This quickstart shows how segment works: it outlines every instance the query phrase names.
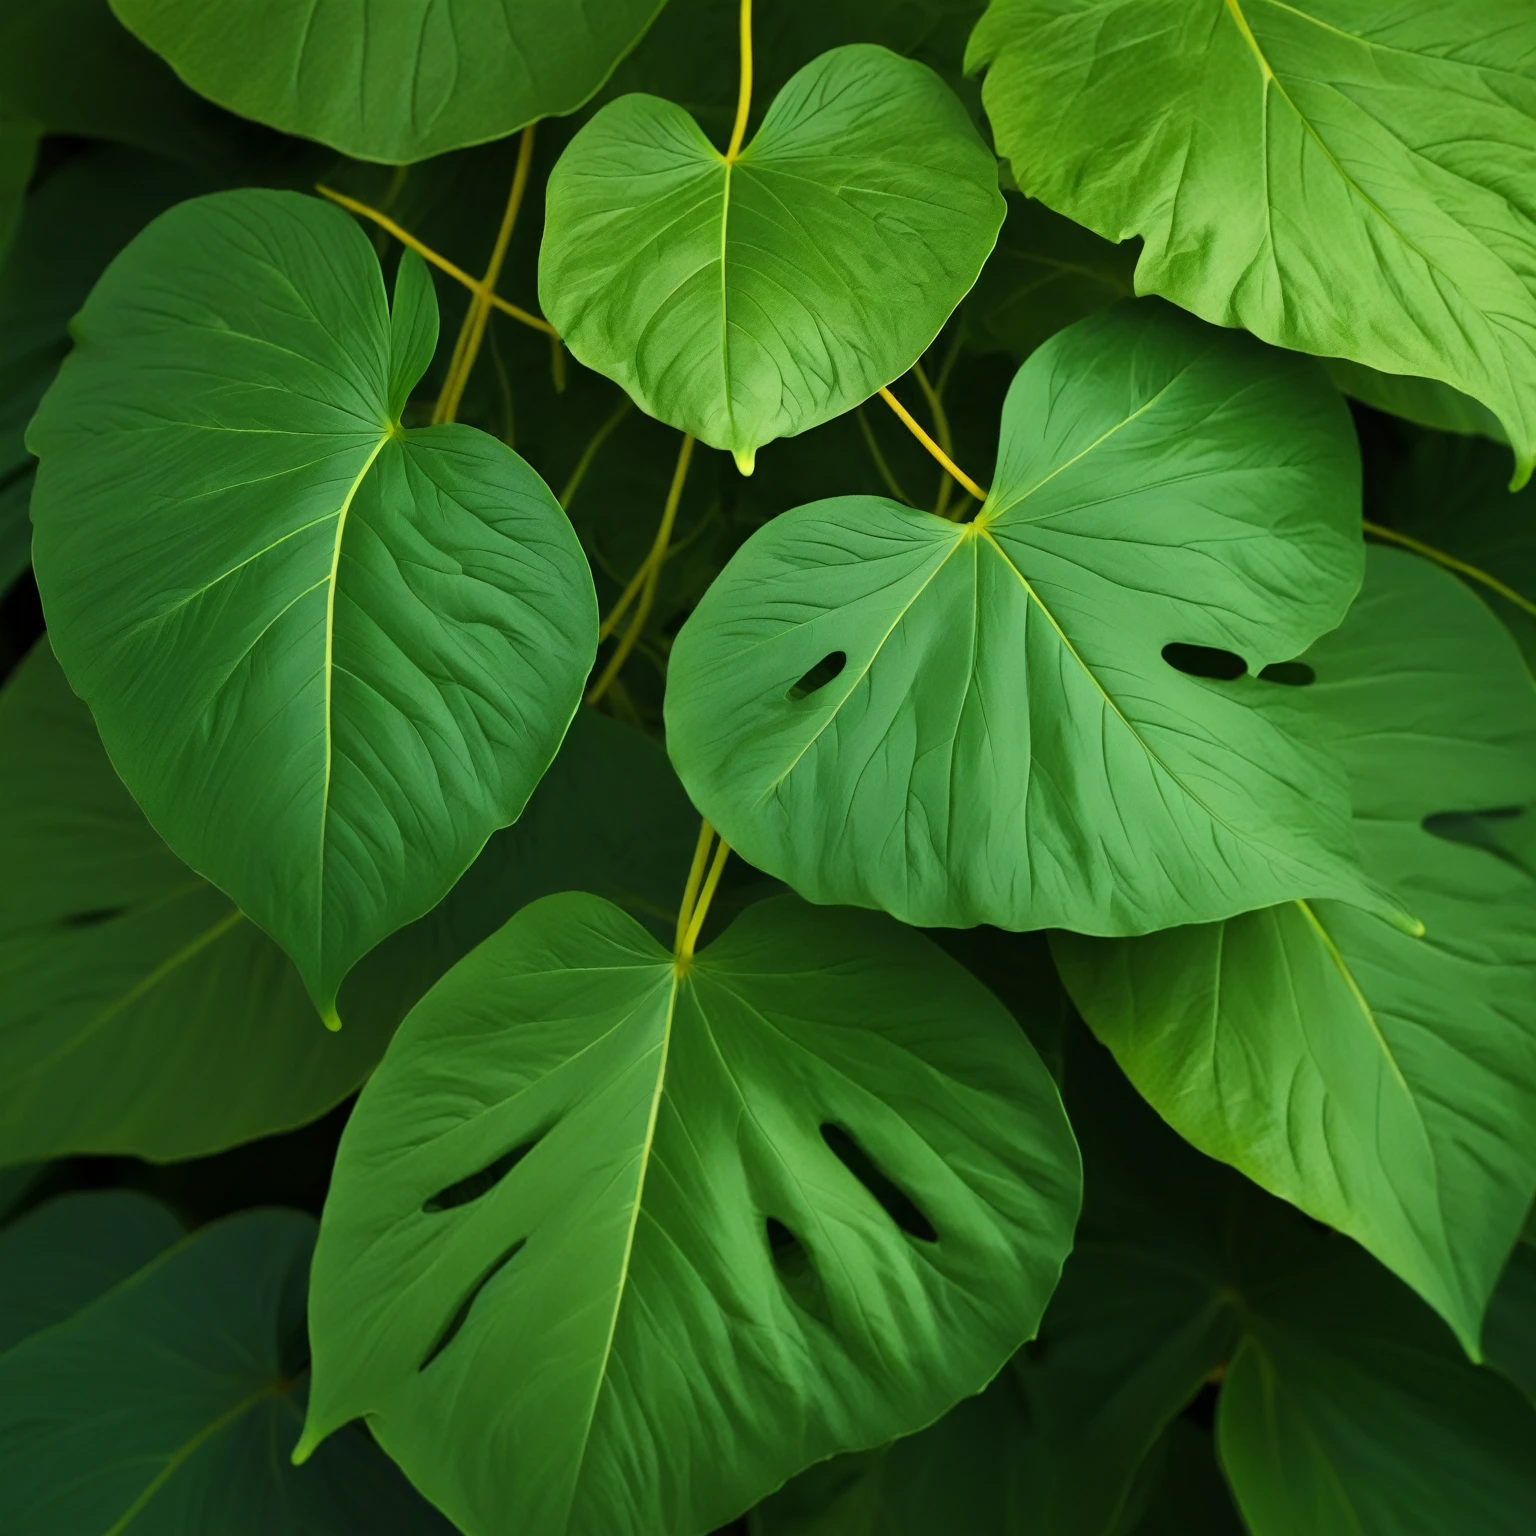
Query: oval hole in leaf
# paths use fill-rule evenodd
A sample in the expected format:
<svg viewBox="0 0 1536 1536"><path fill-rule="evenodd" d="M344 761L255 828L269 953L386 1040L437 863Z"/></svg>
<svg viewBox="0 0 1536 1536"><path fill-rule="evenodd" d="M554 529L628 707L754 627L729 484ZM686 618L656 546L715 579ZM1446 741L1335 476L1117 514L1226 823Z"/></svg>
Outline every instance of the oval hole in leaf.
<svg viewBox="0 0 1536 1536"><path fill-rule="evenodd" d="M1286 686L1295 687L1308 686L1316 680L1315 668L1302 661L1292 660L1269 664L1260 670L1258 675L1261 680Z"/></svg>
<svg viewBox="0 0 1536 1536"><path fill-rule="evenodd" d="M766 1232L771 1258L778 1276L793 1300L804 1311L830 1328L831 1319L820 1277L806 1249L797 1236L780 1220L771 1217L766 1220Z"/></svg>
<svg viewBox="0 0 1536 1536"><path fill-rule="evenodd" d="M445 1188L424 1202L422 1210L427 1213L436 1213L458 1207L481 1198L506 1177L542 1140L545 1132L541 1131L531 1139L520 1144L480 1170Z"/></svg>
<svg viewBox="0 0 1536 1536"><path fill-rule="evenodd" d="M1244 675L1247 670L1246 663L1233 652L1218 648L1181 642L1174 642L1163 646L1162 657L1171 667L1187 675L1230 682Z"/></svg>
<svg viewBox="0 0 1536 1536"><path fill-rule="evenodd" d="M903 1232L922 1241L935 1242L939 1234L913 1200L882 1172L848 1132L838 1125L829 1123L821 1126L821 1135L829 1148L870 1193Z"/></svg>
<svg viewBox="0 0 1536 1536"><path fill-rule="evenodd" d="M790 689L786 697L792 701L799 701L819 691L836 678L844 669L847 659L845 651L837 651L829 654L807 671Z"/></svg>
<svg viewBox="0 0 1536 1536"><path fill-rule="evenodd" d="M487 1268L468 1293L438 1339L421 1362L418 1371L425 1371L444 1351L462 1329L477 1299L490 1282L525 1246L526 1239L520 1238Z"/></svg>

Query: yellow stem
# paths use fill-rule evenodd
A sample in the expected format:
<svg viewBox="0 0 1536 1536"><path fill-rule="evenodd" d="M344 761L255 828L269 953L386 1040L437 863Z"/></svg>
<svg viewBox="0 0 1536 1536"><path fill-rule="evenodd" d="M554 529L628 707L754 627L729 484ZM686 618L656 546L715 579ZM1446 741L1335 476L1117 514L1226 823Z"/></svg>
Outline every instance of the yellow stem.
<svg viewBox="0 0 1536 1536"><path fill-rule="evenodd" d="M894 474L885 458L862 406L856 408L857 420L876 468L887 487L898 501L910 506L914 504Z"/></svg>
<svg viewBox="0 0 1536 1536"><path fill-rule="evenodd" d="M692 914L694 905L705 871L714 837L713 829L707 820L702 820L694 855L677 919L674 947L675 953L680 952Z"/></svg>
<svg viewBox="0 0 1536 1536"><path fill-rule="evenodd" d="M1490 574L1439 549L1410 536L1367 520L1364 524L1365 531L1373 537L1397 544L1485 586L1536 618L1536 603Z"/></svg>
<svg viewBox="0 0 1536 1536"><path fill-rule="evenodd" d="M949 421L940 394L929 380L920 362L914 363L913 372L927 403L934 421L939 444L946 456L953 460L953 440ZM946 472L941 477L937 501L934 509L936 514L942 517L948 516L952 477Z"/></svg>
<svg viewBox="0 0 1536 1536"><path fill-rule="evenodd" d="M482 343L492 307L492 296L499 278L529 177L531 167L535 124L523 129L512 186L487 269L472 298L460 332L460 341L432 418L434 424L453 421Z"/></svg>
<svg viewBox="0 0 1536 1536"><path fill-rule="evenodd" d="M979 501L985 501L987 492L956 466L945 452L921 426L887 387L881 387L879 394L922 445L960 485Z"/></svg>
<svg viewBox="0 0 1536 1536"><path fill-rule="evenodd" d="M740 77L737 109L731 137L725 158L729 164L738 158L744 141L750 109L753 81L753 60L751 0L740 0Z"/></svg>
<svg viewBox="0 0 1536 1536"><path fill-rule="evenodd" d="M560 505L568 511L572 500L596 456L607 439L627 415L632 405L626 396L614 411L589 440L559 497Z"/></svg>
<svg viewBox="0 0 1536 1536"><path fill-rule="evenodd" d="M722 838L718 845L707 876L691 915L687 930L676 953L675 969L679 976L685 973L691 962L697 942L731 850Z"/></svg>
<svg viewBox="0 0 1536 1536"><path fill-rule="evenodd" d="M632 652L642 633L653 602L687 476L695 439L685 434L679 453L659 528L650 552L618 603L600 628L599 640L607 639L638 590L640 599L617 647L598 680L588 692L586 702L591 705L599 701Z"/></svg>

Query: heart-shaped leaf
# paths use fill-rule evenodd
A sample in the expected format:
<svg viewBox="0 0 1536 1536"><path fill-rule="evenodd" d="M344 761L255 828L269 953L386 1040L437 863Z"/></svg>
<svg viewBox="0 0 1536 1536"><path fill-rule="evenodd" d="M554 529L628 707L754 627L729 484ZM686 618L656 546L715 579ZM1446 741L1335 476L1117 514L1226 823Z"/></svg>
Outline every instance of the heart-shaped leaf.
<svg viewBox="0 0 1536 1536"><path fill-rule="evenodd" d="M437 309L423 262L402 259L392 314L368 239L340 209L288 193L243 191L186 202L155 221L109 267L75 323L76 347L42 404L27 440L41 460L33 499L34 563L55 650L72 684L91 707L112 762L173 851L229 894L289 952L323 1013L355 959L440 900L495 828L513 822L562 740L596 649L596 604L589 570L569 523L541 479L506 446L463 426L402 430L400 415L435 346Z"/></svg>
<svg viewBox="0 0 1536 1536"><path fill-rule="evenodd" d="M1161 293L1214 322L1243 325L1267 341L1399 374L1439 380L1485 404L1505 425L1523 482L1536 460L1536 13L1527 0L1481 0L1474 6L1376 6L1343 0L1212 0L1193 10L1189 0L994 0L970 40L968 67L988 66L983 95L998 144L1024 191L1113 240L1144 236L1137 291Z"/></svg>
<svg viewBox="0 0 1536 1536"><path fill-rule="evenodd" d="M644 410L718 448L730 450L748 474L759 446L839 416L912 367L975 280L996 239L1004 212L994 161L957 99L930 69L873 45L851 45L824 53L792 78L773 102L757 134L732 162L718 152L683 108L649 95L626 96L602 109L572 141L550 177L539 286L542 306L580 361L618 381Z"/></svg>
<svg viewBox="0 0 1536 1536"><path fill-rule="evenodd" d="M1407 554L1373 549L1367 587L1343 627L1308 652L1309 698L1335 724L1353 784L1358 835L1367 871L1401 894L1428 929L1411 939L1378 917L1337 902L1295 902L1221 923L1115 942L1055 935L1056 955L1079 1008L1147 1098L1195 1145L1361 1242L1440 1311L1475 1353L1484 1311L1536 1189L1536 877L1509 858L1435 833L1439 813L1518 807L1536 817L1536 698L1516 647L1481 603L1452 577Z"/></svg>
<svg viewBox="0 0 1536 1536"><path fill-rule="evenodd" d="M311 1298L316 1386L302 1450L358 1415L427 1494L472 1536L523 1530L547 1536L638 1536L714 1529L814 1460L919 1428L960 1397L979 1390L1035 1328L1070 1244L1080 1188L1076 1151L1053 1083L1017 1025L987 991L925 940L871 914L815 912L789 897L754 906L686 967L612 905L570 893L529 906L451 972L409 1016L348 1124L327 1206Z"/></svg>
<svg viewBox="0 0 1536 1536"><path fill-rule="evenodd" d="M913 924L1140 932L1316 891L1376 902L1353 865L1344 774L1276 687L1253 675L1225 685L1177 670L1178 647L1225 651L1238 672L1291 657L1340 620L1359 582L1358 461L1348 414L1318 367L1150 303L1120 307L1061 332L1028 360L1007 395L997 478L981 514L964 526L867 496L815 503L778 517L745 543L681 630L671 656L666 704L669 751L696 806L746 858L817 902L878 906Z"/></svg>
<svg viewBox="0 0 1536 1536"><path fill-rule="evenodd" d="M447 1523L414 1494L362 1430L348 1430L306 1468L289 1465L307 1393L303 1304L315 1223L297 1211L251 1211L199 1230L65 1321L36 1333L0 1356L0 1530L36 1536L83 1536L87 1533L214 1533L225 1536L448 1536Z"/></svg>
<svg viewBox="0 0 1536 1536"><path fill-rule="evenodd" d="M286 0L254 10L242 0L111 0L118 18L200 94L245 117L328 144L355 158L391 163L414 161L502 137L540 118L573 112L592 95L647 28L665 0L548 0L510 5L492 0Z"/></svg>

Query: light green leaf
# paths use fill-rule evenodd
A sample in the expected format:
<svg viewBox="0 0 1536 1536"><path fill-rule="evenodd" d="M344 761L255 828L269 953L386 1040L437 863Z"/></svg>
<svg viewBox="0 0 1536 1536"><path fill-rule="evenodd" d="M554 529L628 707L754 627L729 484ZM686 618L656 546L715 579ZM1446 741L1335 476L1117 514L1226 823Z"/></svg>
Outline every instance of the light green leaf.
<svg viewBox="0 0 1536 1536"><path fill-rule="evenodd" d="M1017 1025L984 989L923 939L869 914L815 912L788 897L753 906L685 971L633 920L591 895L565 894L531 905L453 970L411 1013L348 1123L326 1212L312 1298L317 1387L303 1449L359 1414L429 1496L473 1536L509 1530L617 1536L712 1530L812 1461L916 1429L987 1380L1036 1326L1070 1242L1080 1188L1076 1151L1052 1082Z"/></svg>
<svg viewBox="0 0 1536 1536"><path fill-rule="evenodd" d="M1499 417L1514 447L1520 481L1536 461L1536 13L1527 0L1485 0L1459 5L1372 5L1363 0L1056 0L994 0L970 41L968 67L988 66L983 95L1000 154L1009 158L1022 190L1112 240L1143 236L1136 289L1161 293L1213 322L1244 326L1271 343L1444 383L1480 401Z"/></svg>
<svg viewBox="0 0 1536 1536"><path fill-rule="evenodd" d="M666 707L669 751L696 806L747 859L817 902L877 906L914 925L1068 926L1096 933L1134 933L1316 890L1380 905L1353 867L1344 773L1282 693L1252 676L1225 686L1178 671L1163 655L1170 643L1229 649L1258 669L1291 656L1340 620L1359 582L1358 459L1346 410L1317 367L1150 303L1117 309L1063 331L1024 364L1004 406L998 474L982 513L963 526L868 496L815 503L781 515L747 541L682 628L671 656Z"/></svg>
<svg viewBox="0 0 1536 1536"><path fill-rule="evenodd" d="M196 173L148 155L116 147L102 146L88 149L55 171L29 196L9 259L0 268L0 592L9 587L30 561L31 529L28 513L35 464L24 443L25 428L69 347L67 326L111 257L154 216L181 199L213 188Z"/></svg>
<svg viewBox="0 0 1536 1536"><path fill-rule="evenodd" d="M164 1205L129 1189L68 1193L36 1208L0 1231L0 1354L31 1334L64 1320L141 1267L182 1236L182 1226Z"/></svg>
<svg viewBox="0 0 1536 1536"><path fill-rule="evenodd" d="M339 1035L324 1030L290 961L233 904L174 857L150 827L111 767L84 704L71 692L44 639L0 691L0 845L6 849L6 879L0 883L0 1163L74 1153L129 1153L161 1160L203 1155L310 1121L351 1092L382 1055L395 1019L364 1014Z"/></svg>
<svg viewBox="0 0 1536 1536"><path fill-rule="evenodd" d="M927 67L869 44L826 52L797 73L776 97L755 137L731 163L681 107L649 95L628 96L606 106L575 137L550 176L539 280L541 304L579 361L618 381L645 411L733 455L750 474L758 447L839 416L912 367L973 283L994 243L1004 212L994 161L956 98Z"/></svg>
<svg viewBox="0 0 1536 1536"><path fill-rule="evenodd" d="M965 338L973 351L1009 351L1022 360L1058 331L1134 294L1133 276L1138 253L1137 244L1113 245L1034 200L1013 194L1006 198L1008 212L996 247L964 305Z"/></svg>
<svg viewBox="0 0 1536 1536"><path fill-rule="evenodd" d="M1343 392L1374 408L1430 428L1453 433L1482 436L1507 445L1508 439L1496 416L1477 401L1436 380L1384 373L1344 359L1329 359L1326 365L1329 375ZM1502 456L1505 482L1508 478L1508 456Z"/></svg>
<svg viewBox="0 0 1536 1536"><path fill-rule="evenodd" d="M392 314L369 241L341 210L289 193L242 191L184 203L155 221L109 267L75 324L77 346L35 417L27 442L41 460L33 498L34 564L56 654L93 713L114 765L176 854L228 893L288 951L325 1014L350 966L388 933L433 907L472 860L492 830L514 821L564 736L596 647L596 596L576 536L543 481L507 447L465 426L402 430L399 416L434 347L437 310L423 262L402 260Z"/></svg>
<svg viewBox="0 0 1536 1536"><path fill-rule="evenodd" d="M304 1469L291 1467L287 1455L298 1433L305 1396L304 1293L314 1222L294 1211L250 1212L199 1231L67 1321L32 1336L0 1357L0 1529L36 1536L66 1536L131 1531L136 1536L169 1536L216 1531L223 1536L448 1536L448 1525L419 1500L362 1431L350 1429Z"/></svg>
<svg viewBox="0 0 1536 1536"><path fill-rule="evenodd" d="M509 6L498 0L312 0L285 0L253 10L240 0L112 0L112 8L127 27L164 58L193 89L232 111L286 132L320 141L359 159L406 163L505 136L542 117L572 113L595 92L659 11L664 0L546 0Z"/></svg>
<svg viewBox="0 0 1536 1536"><path fill-rule="evenodd" d="M1367 871L1400 895L1427 926L1424 938L1409 938L1378 917L1334 901L1298 901L1211 925L1110 943L1060 933L1053 941L1064 978L1084 1016L1156 1109L1197 1146L1362 1243L1441 1311L1475 1355L1484 1310L1536 1188L1536 877L1493 851L1440 837L1425 824L1438 813L1536 804L1536 694L1515 647L1483 606L1452 577L1405 553L1375 549L1365 590L1341 629L1323 639L1305 658L1316 679L1305 695L1337 732L1353 786L1358 835Z"/></svg>

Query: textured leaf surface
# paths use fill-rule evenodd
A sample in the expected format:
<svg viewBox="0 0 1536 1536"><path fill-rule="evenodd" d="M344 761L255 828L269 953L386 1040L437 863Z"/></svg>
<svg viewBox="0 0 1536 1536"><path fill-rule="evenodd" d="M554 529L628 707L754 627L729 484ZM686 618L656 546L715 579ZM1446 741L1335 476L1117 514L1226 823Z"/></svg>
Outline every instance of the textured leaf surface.
<svg viewBox="0 0 1536 1536"><path fill-rule="evenodd" d="M27 440L41 460L33 499L34 563L57 656L94 715L114 764L176 854L223 889L284 946L325 1013L350 965L388 933L436 905L494 829L514 821L564 735L595 651L595 593L575 534L545 484L510 448L453 424L404 432L399 415L434 349L437 311L423 262L402 260L392 314L368 239L340 209L288 193L243 191L184 203L156 221L112 263L75 324L76 348L40 408Z"/></svg>
<svg viewBox="0 0 1536 1536"><path fill-rule="evenodd" d="M296 1212L251 1212L201 1230L67 1321L33 1336L0 1357L0 1528L36 1536L72 1536L129 1530L149 1536L218 1531L221 1536L447 1536L448 1526L418 1499L361 1430L348 1430L302 1470L290 1466L288 1454L298 1433L305 1392L303 1299L315 1223Z"/></svg>
<svg viewBox="0 0 1536 1536"><path fill-rule="evenodd" d="M591 96L648 25L664 0L548 0L513 6L487 0L281 0L254 10L240 0L112 0L113 9L128 28L168 61L196 91L236 113L290 133L318 140L359 159L406 163L505 136L540 118L572 112Z"/></svg>
<svg viewBox="0 0 1536 1536"><path fill-rule="evenodd" d="M141 1267L182 1236L182 1226L166 1207L144 1195L126 1189L69 1193L39 1206L0 1231L0 1354L33 1333L64 1320Z"/></svg>
<svg viewBox="0 0 1536 1536"><path fill-rule="evenodd" d="M540 271L540 303L578 359L620 383L644 410L715 447L730 450L749 473L758 447L839 416L911 367L973 283L994 243L1004 212L994 161L956 98L928 68L870 44L829 50L795 75L776 97L756 135L733 163L726 160L683 108L649 95L630 95L606 106L573 140L550 177Z"/></svg>
<svg viewBox="0 0 1536 1536"><path fill-rule="evenodd" d="M1054 1085L1017 1025L982 987L920 938L866 913L817 913L788 897L752 907L677 980L672 957L624 913L589 895L562 895L527 908L451 972L409 1016L348 1126L326 1213L311 1306L317 1385L305 1446L360 1413L423 1490L473 1536L517 1530L627 1535L714 1529L811 1461L915 1429L988 1380L1036 1326L1070 1242L1080 1186L1076 1152Z"/></svg>
<svg viewBox="0 0 1536 1536"><path fill-rule="evenodd" d="M869 496L814 503L778 517L747 541L682 628L671 656L666 706L669 752L696 805L743 856L815 901L877 906L912 924L1139 932L1314 891L1372 900L1352 866L1345 778L1278 687L1251 675L1226 685L1183 674L1162 654L1175 643L1232 650L1253 668L1293 656L1343 616L1361 572L1356 452L1344 407L1313 362L1281 356L1152 303L1121 308L1063 331L1025 363L1007 396L996 480L980 516L963 526Z"/></svg>
<svg viewBox="0 0 1536 1536"><path fill-rule="evenodd" d="M1536 460L1536 42L1536 16L1527 0L1483 0L1451 7L1422 0L1383 6L1356 0L994 0L970 41L969 66L989 66L983 94L1000 153L1009 159L1022 190L1113 240L1144 236L1137 291L1161 293L1218 324L1241 325L1275 344L1445 383L1484 403L1505 424L1523 478Z"/></svg>
<svg viewBox="0 0 1536 1536"><path fill-rule="evenodd" d="M1191 1142L1360 1241L1434 1305L1475 1351L1486 1304L1536 1189L1536 877L1493 851L1440 837L1423 824L1438 813L1536 804L1536 696L1515 647L1482 605L1453 578L1410 555L1373 549L1367 587L1342 628L1307 653L1317 678L1306 693L1338 732L1353 786L1358 834L1366 867L1424 920L1427 935L1411 939L1375 916L1337 902L1295 902L1221 923L1111 943L1057 934L1055 950L1077 1005L1144 1094Z"/></svg>

